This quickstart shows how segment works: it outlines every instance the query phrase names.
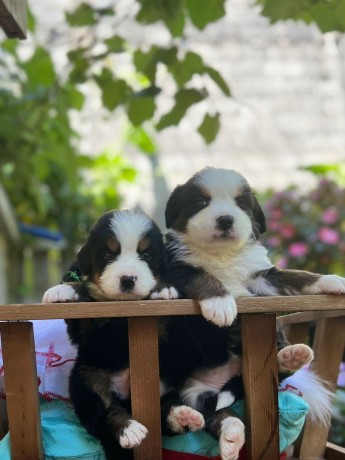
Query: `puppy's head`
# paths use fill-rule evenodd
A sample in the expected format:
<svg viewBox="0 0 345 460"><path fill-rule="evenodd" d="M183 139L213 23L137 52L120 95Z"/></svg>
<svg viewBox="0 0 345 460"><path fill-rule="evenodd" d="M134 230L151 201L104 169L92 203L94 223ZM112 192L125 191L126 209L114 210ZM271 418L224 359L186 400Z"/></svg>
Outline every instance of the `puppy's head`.
<svg viewBox="0 0 345 460"><path fill-rule="evenodd" d="M104 214L93 226L85 244L78 253L78 262L81 272L88 282L90 293L98 300L114 300L139 299L146 298L157 283L160 274L165 271L166 255L161 232L155 223L145 214L138 212L126 210L115 210Z"/></svg>
<svg viewBox="0 0 345 460"><path fill-rule="evenodd" d="M251 239L257 239L266 229L265 218L254 194L245 178L235 171L208 167L197 173L183 185L178 186L171 195L168 201L165 214L166 220L166 226L180 233L186 241L201 245L210 244L214 247L234 247L241 246Z"/></svg>

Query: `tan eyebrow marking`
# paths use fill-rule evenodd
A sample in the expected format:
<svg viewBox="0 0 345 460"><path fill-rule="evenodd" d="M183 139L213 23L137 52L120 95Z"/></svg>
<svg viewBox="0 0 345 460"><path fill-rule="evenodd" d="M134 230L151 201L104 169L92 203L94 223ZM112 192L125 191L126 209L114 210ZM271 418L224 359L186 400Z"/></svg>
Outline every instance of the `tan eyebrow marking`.
<svg viewBox="0 0 345 460"><path fill-rule="evenodd" d="M107 243L109 250L115 253L119 251L120 250L120 246L119 242L115 239L111 239L107 240Z"/></svg>
<svg viewBox="0 0 345 460"><path fill-rule="evenodd" d="M148 237L144 237L139 241L137 250L139 251L143 251L147 249L150 245L150 239Z"/></svg>

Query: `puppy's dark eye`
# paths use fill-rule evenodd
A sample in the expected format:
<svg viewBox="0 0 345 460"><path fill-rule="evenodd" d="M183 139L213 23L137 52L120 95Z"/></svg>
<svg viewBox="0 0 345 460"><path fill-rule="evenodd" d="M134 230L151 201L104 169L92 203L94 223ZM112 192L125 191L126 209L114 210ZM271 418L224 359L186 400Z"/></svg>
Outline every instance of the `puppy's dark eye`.
<svg viewBox="0 0 345 460"><path fill-rule="evenodd" d="M104 259L108 261L113 260L116 258L116 254L110 251L108 251L103 254Z"/></svg>
<svg viewBox="0 0 345 460"><path fill-rule="evenodd" d="M145 261L150 260L152 256L151 255L149 252L144 252L140 254L140 259L145 260Z"/></svg>
<svg viewBox="0 0 345 460"><path fill-rule="evenodd" d="M248 206L248 201L245 196L239 196L235 198L235 200L238 206L242 208Z"/></svg>
<svg viewBox="0 0 345 460"><path fill-rule="evenodd" d="M209 199L203 198L196 201L196 206L200 209L204 208L205 207L209 204Z"/></svg>

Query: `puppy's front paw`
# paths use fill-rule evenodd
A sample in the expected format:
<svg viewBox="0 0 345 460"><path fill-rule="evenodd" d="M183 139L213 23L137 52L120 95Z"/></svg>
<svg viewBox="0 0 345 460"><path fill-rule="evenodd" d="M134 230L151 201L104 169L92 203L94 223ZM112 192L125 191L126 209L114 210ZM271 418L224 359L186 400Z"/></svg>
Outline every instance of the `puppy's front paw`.
<svg viewBox="0 0 345 460"><path fill-rule="evenodd" d="M44 294L42 301L42 303L57 303L70 302L74 302L79 300L79 296L72 286L65 284L61 284L48 289Z"/></svg>
<svg viewBox="0 0 345 460"><path fill-rule="evenodd" d="M279 371L296 371L308 364L312 361L314 356L313 351L310 347L304 344L296 344L287 346L278 352L277 358Z"/></svg>
<svg viewBox="0 0 345 460"><path fill-rule="evenodd" d="M223 420L221 427L221 432L219 442L220 451L222 460L234 460L238 459L240 451L244 444L245 440L245 429L244 425L240 419L233 417L228 417Z"/></svg>
<svg viewBox="0 0 345 460"><path fill-rule="evenodd" d="M148 433L148 431L146 427L138 422L134 420L129 420L129 425L125 428L120 436L119 441L121 447L128 449L133 448L141 444L146 437Z"/></svg>
<svg viewBox="0 0 345 460"><path fill-rule="evenodd" d="M232 324L237 315L237 307L235 299L231 295L227 295L223 297L214 297L206 299L199 301L201 308L203 317L208 320L220 327L229 326Z"/></svg>
<svg viewBox="0 0 345 460"><path fill-rule="evenodd" d="M172 432L177 433L184 433L186 428L190 431L194 432L202 429L205 425L205 421L203 415L199 412L187 406L183 405L181 406L176 406L171 409L167 419L167 422Z"/></svg>
<svg viewBox="0 0 345 460"><path fill-rule="evenodd" d="M179 296L178 291L172 286L166 286L159 290L156 290L151 293L150 298L155 300L159 299L164 300L170 300L177 299Z"/></svg>
<svg viewBox="0 0 345 460"><path fill-rule="evenodd" d="M337 275L322 275L316 282L309 286L305 289L307 294L345 294L345 278L341 277Z"/></svg>

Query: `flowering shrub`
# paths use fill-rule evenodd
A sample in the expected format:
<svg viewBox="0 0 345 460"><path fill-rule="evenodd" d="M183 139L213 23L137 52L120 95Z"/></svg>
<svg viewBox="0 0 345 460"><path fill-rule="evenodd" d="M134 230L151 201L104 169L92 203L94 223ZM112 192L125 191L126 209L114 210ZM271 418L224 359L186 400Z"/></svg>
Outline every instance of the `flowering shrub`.
<svg viewBox="0 0 345 460"><path fill-rule="evenodd" d="M267 221L267 231L262 243L269 249L270 256L276 265L282 268L291 268L307 270L324 274L330 273L345 274L345 190L331 180L323 178L318 181L317 187L306 193L301 193L295 187L282 192L273 193L264 208Z"/></svg>

